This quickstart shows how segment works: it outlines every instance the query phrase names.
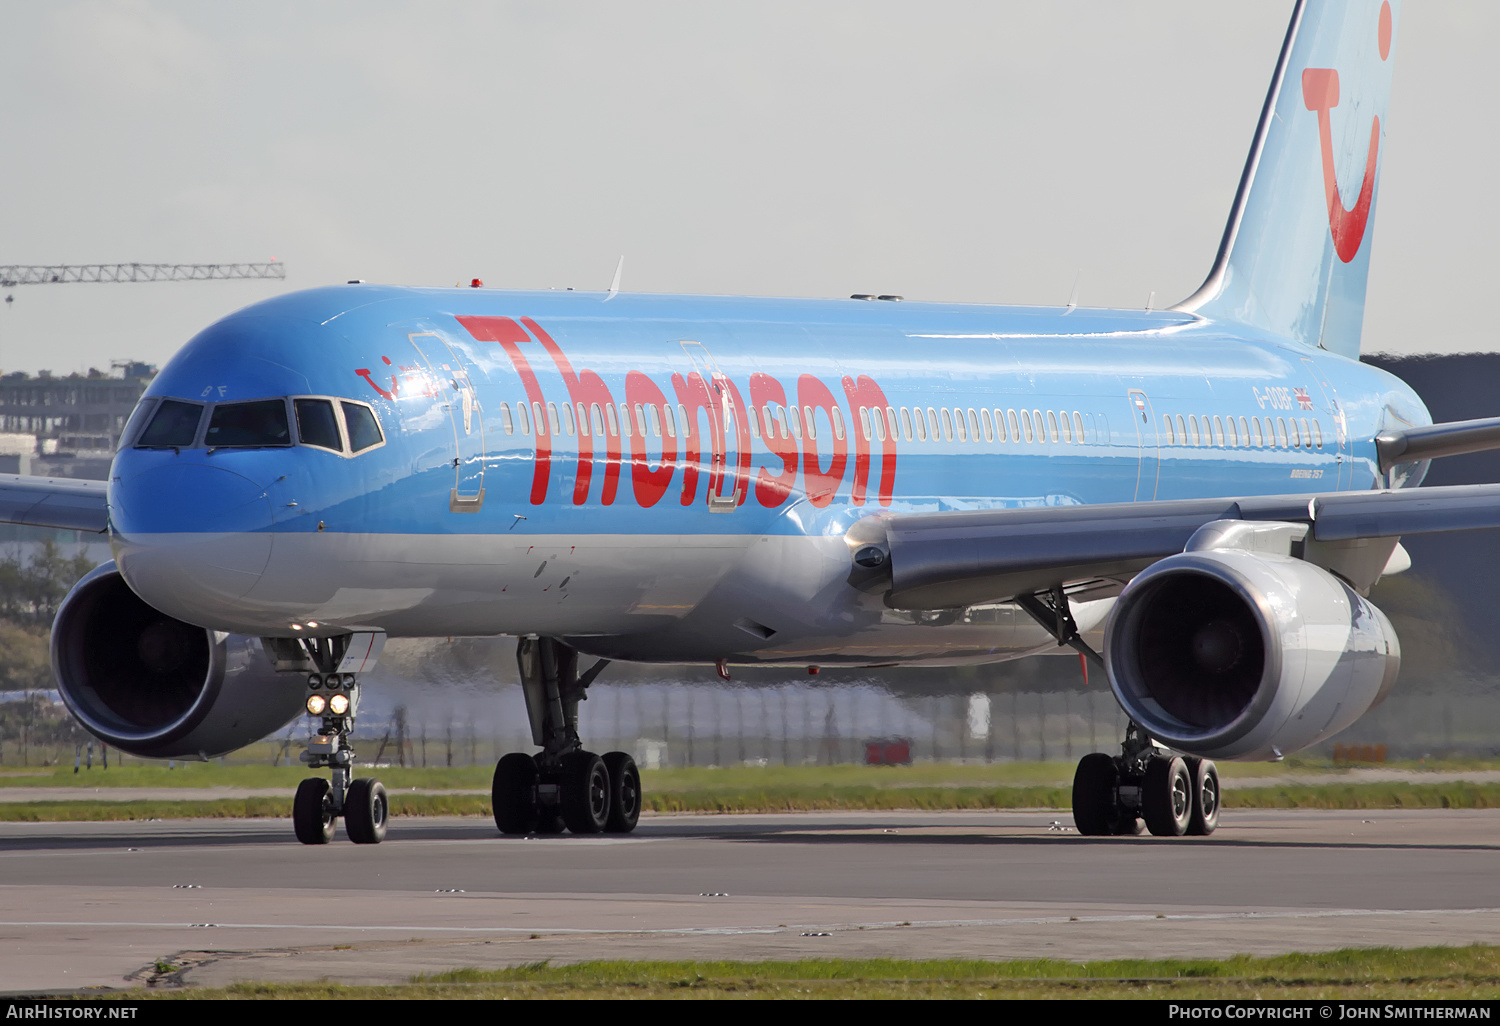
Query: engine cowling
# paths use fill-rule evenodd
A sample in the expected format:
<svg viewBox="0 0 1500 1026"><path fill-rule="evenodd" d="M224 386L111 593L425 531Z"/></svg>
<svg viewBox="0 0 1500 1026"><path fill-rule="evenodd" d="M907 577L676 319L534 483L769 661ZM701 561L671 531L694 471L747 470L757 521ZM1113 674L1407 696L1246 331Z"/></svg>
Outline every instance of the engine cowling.
<svg viewBox="0 0 1500 1026"><path fill-rule="evenodd" d="M112 561L86 575L61 603L52 631L51 650L54 672L64 701L83 726L103 741L127 753L148 758L210 758L225 754L267 736L301 713L306 679L301 673L277 673L258 638L212 631L177 620L153 609L132 592Z"/></svg>
<svg viewBox="0 0 1500 1026"><path fill-rule="evenodd" d="M1123 709L1152 736L1178 751L1218 759L1275 759L1315 743L1347 727L1385 697L1394 684L1400 664L1399 641L1383 613L1327 570L1287 555L1229 549L1186 552L1161 560L1137 576L1119 597L1106 627L1105 660L1111 685Z"/></svg>

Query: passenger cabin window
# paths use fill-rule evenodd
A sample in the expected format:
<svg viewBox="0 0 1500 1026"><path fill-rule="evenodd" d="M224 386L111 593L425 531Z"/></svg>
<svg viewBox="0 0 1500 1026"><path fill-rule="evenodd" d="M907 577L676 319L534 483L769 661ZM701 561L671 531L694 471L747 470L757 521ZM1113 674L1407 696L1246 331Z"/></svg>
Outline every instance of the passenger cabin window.
<svg viewBox="0 0 1500 1026"><path fill-rule="evenodd" d="M176 448L191 447L195 440L203 409L201 405L167 399L163 401L136 443L137 448Z"/></svg>
<svg viewBox="0 0 1500 1026"><path fill-rule="evenodd" d="M285 401L280 399L249 402L221 404L214 408L204 442L211 448L284 446L292 444Z"/></svg>
<svg viewBox="0 0 1500 1026"><path fill-rule="evenodd" d="M383 442L383 435L373 412L370 408L356 403L342 402L341 405L348 433L351 451L357 453Z"/></svg>
<svg viewBox="0 0 1500 1026"><path fill-rule="evenodd" d="M324 448L339 452L343 451L342 441L331 401L323 399L295 399L294 403L299 439L302 444Z"/></svg>

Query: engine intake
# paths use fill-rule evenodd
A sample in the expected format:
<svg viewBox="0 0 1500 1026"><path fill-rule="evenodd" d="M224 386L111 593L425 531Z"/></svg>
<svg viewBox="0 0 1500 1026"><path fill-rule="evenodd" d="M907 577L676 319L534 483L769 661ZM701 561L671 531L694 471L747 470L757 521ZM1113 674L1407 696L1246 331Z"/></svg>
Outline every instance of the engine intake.
<svg viewBox="0 0 1500 1026"><path fill-rule="evenodd" d="M1389 693L1400 667L1399 642L1386 616L1327 570L1284 554L1210 548L1167 557L1137 576L1120 596L1106 628L1105 659L1111 686L1125 711L1151 735L1178 751L1211 758L1273 759L1315 743L1347 727Z"/></svg>
<svg viewBox="0 0 1500 1026"><path fill-rule="evenodd" d="M238 749L278 729L301 712L305 680L300 673L275 673L259 639L199 628L156 611L133 593L111 561L85 576L62 602L53 627L51 649L54 672L65 703L88 731L126 753L149 758L210 758Z"/></svg>

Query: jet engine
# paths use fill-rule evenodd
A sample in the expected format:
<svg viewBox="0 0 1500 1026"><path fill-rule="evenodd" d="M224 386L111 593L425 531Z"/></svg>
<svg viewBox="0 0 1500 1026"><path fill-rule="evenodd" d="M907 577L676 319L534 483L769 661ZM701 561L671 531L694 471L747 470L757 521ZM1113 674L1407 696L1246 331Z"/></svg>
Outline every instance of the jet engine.
<svg viewBox="0 0 1500 1026"><path fill-rule="evenodd" d="M158 612L135 595L111 561L85 575L62 602L52 629L51 651L54 671L64 700L77 719L95 736L126 753L149 758L211 758L238 749L280 728L301 712L306 683L303 673L276 673L260 639L199 628Z"/></svg>
<svg viewBox="0 0 1500 1026"><path fill-rule="evenodd" d="M1380 701L1394 685L1400 662L1399 643L1387 617L1332 573L1288 554L1230 548L1191 549L1162 560L1136 576L1120 595L1106 628L1105 659L1111 686L1125 712L1161 743L1188 754L1219 759L1274 760L1343 730Z"/></svg>

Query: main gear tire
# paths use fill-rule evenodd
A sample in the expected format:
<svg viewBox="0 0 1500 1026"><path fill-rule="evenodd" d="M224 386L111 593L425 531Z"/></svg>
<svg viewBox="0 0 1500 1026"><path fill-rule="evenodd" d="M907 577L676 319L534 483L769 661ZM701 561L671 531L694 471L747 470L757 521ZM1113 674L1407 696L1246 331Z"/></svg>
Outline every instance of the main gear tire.
<svg viewBox="0 0 1500 1026"><path fill-rule="evenodd" d="M1072 791L1072 809L1075 826L1081 836L1108 836L1116 833L1115 826L1119 817L1117 795L1118 771L1114 758L1104 753L1092 753L1083 757L1076 768Z"/></svg>
<svg viewBox="0 0 1500 1026"><path fill-rule="evenodd" d="M509 753L498 761L492 780L492 812L497 827L503 835L525 835L536 829L538 818L536 791L539 775L535 760L531 755L523 753Z"/></svg>
<svg viewBox="0 0 1500 1026"><path fill-rule="evenodd" d="M610 793L610 807L604 832L612 833L630 833L636 828L641 810L641 785L639 772L633 759L629 754L617 751L604 754L603 759L609 777Z"/></svg>
<svg viewBox="0 0 1500 1026"><path fill-rule="evenodd" d="M1181 836L1187 831L1193 808L1193 783L1183 759L1179 757L1158 757L1150 759L1142 784L1141 811L1149 831L1155 836Z"/></svg>
<svg viewBox="0 0 1500 1026"><path fill-rule="evenodd" d="M561 799L559 811L570 832L579 835L598 834L605 830L610 814L610 776L602 758L593 753L579 751L566 756L562 763L560 777Z"/></svg>
<svg viewBox="0 0 1500 1026"><path fill-rule="evenodd" d="M1218 825L1221 800L1220 784L1215 764L1210 760L1195 758L1184 758L1193 785L1191 815L1186 831L1187 835L1204 836L1212 834Z"/></svg>

